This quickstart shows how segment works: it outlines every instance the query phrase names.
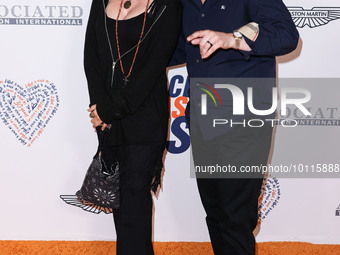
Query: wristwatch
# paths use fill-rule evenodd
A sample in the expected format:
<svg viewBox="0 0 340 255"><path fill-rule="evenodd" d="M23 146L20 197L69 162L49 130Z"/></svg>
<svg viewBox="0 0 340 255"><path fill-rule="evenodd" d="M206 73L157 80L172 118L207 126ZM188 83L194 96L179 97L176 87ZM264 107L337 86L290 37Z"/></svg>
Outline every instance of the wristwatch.
<svg viewBox="0 0 340 255"><path fill-rule="evenodd" d="M241 33L237 30L236 29L233 33L233 35L235 39L235 49L238 50L239 50L240 44L243 37L242 33Z"/></svg>

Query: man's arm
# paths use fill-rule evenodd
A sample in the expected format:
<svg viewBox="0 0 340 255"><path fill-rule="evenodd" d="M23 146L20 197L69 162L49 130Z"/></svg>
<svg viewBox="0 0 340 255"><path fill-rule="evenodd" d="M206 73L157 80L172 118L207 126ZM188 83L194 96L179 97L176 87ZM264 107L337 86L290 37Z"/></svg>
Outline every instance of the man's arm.
<svg viewBox="0 0 340 255"><path fill-rule="evenodd" d="M199 45L202 58L207 58L218 49L233 49L240 50L245 56L254 55L275 56L287 54L295 49L298 43L299 35L294 23L288 10L281 0L249 0L248 9L250 19L258 25L258 32L255 37L251 38L244 36L242 38L239 45L236 45L235 38L233 33L225 33L208 30L198 31L189 36L187 40L194 45ZM234 27L236 31L238 28Z"/></svg>
<svg viewBox="0 0 340 255"><path fill-rule="evenodd" d="M289 12L284 4L281 0L250 0L248 8L251 20L259 24L259 33L258 37L254 42L245 37L246 42L252 50L251 55L264 55L277 56L287 54L296 49L299 38L299 34Z"/></svg>

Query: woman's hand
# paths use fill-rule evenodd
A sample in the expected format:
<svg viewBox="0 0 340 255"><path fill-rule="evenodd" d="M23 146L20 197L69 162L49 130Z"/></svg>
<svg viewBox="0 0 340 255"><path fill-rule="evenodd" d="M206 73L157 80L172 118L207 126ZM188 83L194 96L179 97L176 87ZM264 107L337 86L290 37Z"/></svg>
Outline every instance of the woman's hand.
<svg viewBox="0 0 340 255"><path fill-rule="evenodd" d="M90 112L91 123L92 123L94 128L99 127L97 126L102 126L101 130L105 130L105 129L108 125L101 120L97 112L96 108L96 104L94 105L92 105L88 110L88 112Z"/></svg>
<svg viewBox="0 0 340 255"><path fill-rule="evenodd" d="M199 45L200 49L200 52L202 59L208 58L212 54L218 49L222 49L226 50L228 49L235 48L235 39L232 33L228 33L220 32L209 30L202 30L194 33L186 39L193 45ZM251 49L243 38L241 39L239 50L250 51Z"/></svg>

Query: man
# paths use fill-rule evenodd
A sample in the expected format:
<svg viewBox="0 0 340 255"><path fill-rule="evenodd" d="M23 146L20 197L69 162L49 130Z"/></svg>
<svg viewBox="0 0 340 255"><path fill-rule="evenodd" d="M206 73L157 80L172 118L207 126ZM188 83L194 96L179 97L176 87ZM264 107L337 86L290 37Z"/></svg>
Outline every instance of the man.
<svg viewBox="0 0 340 255"><path fill-rule="evenodd" d="M269 78L276 79L276 65L275 56L286 54L296 49L299 37L298 33L287 9L281 0L183 0L183 32L171 65L186 63L189 77L194 78L250 78L255 86L254 101L258 109L267 109L271 104L273 82L262 86L258 79ZM206 220L213 248L215 255L255 254L255 239L252 233L257 224L258 200L263 178L230 178L197 178L198 187L203 205L207 215ZM191 116L190 133L195 166L211 162L217 162L221 164L231 164L239 168L243 165L266 165L271 145L272 127L266 123L261 129L240 126L227 128L220 132L207 134L197 117L199 104L191 98ZM227 114L232 118L232 111L227 109ZM245 119L253 117L247 112ZM187 118L189 114L188 108L186 114Z"/></svg>

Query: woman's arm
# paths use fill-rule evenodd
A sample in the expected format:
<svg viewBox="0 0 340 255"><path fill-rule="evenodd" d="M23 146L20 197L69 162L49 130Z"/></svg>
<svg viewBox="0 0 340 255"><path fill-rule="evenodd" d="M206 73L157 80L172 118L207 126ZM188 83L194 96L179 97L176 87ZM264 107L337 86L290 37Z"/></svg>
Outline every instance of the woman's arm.
<svg viewBox="0 0 340 255"><path fill-rule="evenodd" d="M84 57L84 67L85 73L87 80L90 99L90 106L98 103L101 98L105 95L105 86L100 70L100 63L98 55L98 47L96 39L96 32L95 28L98 14L99 14L102 8L101 5L101 1L97 0L93 0L92 3L88 22L86 32L85 38Z"/></svg>

